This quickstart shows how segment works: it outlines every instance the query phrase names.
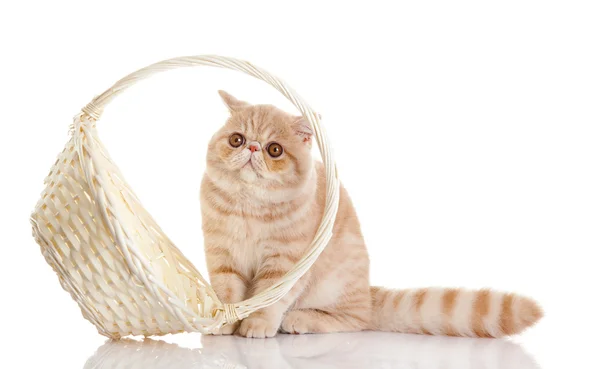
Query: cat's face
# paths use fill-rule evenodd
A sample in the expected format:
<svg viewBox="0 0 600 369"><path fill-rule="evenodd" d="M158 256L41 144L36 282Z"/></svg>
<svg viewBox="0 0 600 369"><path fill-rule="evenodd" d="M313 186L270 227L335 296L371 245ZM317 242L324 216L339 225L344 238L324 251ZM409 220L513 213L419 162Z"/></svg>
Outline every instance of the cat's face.
<svg viewBox="0 0 600 369"><path fill-rule="evenodd" d="M207 164L212 175L222 175L228 179L248 185L274 189L300 185L306 181L312 167L312 158L310 153L312 132L308 123L301 117L294 116L270 105L252 105L236 99L227 93L219 91L231 114L224 126L212 137L207 154Z"/></svg>

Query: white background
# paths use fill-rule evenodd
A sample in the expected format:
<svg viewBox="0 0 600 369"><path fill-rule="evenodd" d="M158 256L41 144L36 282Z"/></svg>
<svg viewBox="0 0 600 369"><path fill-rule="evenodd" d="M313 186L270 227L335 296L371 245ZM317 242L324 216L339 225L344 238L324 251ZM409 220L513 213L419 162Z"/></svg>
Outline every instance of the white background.
<svg viewBox="0 0 600 369"><path fill-rule="evenodd" d="M514 340L544 368L597 366L598 297L600 229L600 7L595 1L538 1L366 2L362 5L304 0L300 2L229 2L39 1L3 2L0 6L0 117L2 258L0 264L3 361L22 361L17 366L80 368L104 341L61 288L32 238L28 218L42 188L42 180L65 143L71 118L95 95L126 74L153 62L180 55L219 54L246 59L282 77L323 115L323 123L334 146L339 172L356 205L371 255L373 284L395 287L446 286L489 287L532 295L543 305L547 315L538 326ZM205 67L165 73L140 83L111 103L98 125L101 137L143 202L178 246L204 271L198 192L208 139L228 115L216 92L220 88L252 103L273 103L290 110L292 106L267 85L238 73ZM444 365L463 367L476 352L436 347L436 341L383 337L428 353L421 358L406 357L391 349L397 366L433 367L430 358L445 351L454 361ZM200 347L200 336L191 334L165 338L188 347ZM256 349L268 359L273 351ZM254 343L246 348L272 347ZM308 350L317 341L305 341Z"/></svg>

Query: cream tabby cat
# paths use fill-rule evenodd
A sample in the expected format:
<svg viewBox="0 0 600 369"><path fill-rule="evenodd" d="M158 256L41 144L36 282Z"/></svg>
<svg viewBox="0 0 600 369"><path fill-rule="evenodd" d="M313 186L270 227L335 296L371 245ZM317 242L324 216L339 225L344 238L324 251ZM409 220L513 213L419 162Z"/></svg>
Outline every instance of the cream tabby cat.
<svg viewBox="0 0 600 369"><path fill-rule="evenodd" d="M310 126L302 117L296 117L269 105L251 105L219 91L231 114L225 125L214 135L209 145L206 169L201 188L202 213L205 248L211 283L221 300L225 302L238 302L268 287L287 272L304 254L314 235L321 218L325 199L323 165L311 157L312 133ZM306 275L278 302L254 313L238 324L223 327L218 334L231 334L237 331L241 336L261 338L274 336L279 330L288 333L315 333L357 331L369 329L423 334L494 337L519 333L540 319L542 312L535 302L525 297L486 290L438 289L390 290L369 285L369 259L357 216L346 190L342 186L338 212L331 241Z"/></svg>

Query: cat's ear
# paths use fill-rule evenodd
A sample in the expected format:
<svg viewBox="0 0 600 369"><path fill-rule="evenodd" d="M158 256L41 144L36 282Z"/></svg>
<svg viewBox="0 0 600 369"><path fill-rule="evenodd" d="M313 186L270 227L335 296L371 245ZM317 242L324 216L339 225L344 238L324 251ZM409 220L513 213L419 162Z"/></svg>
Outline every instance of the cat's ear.
<svg viewBox="0 0 600 369"><path fill-rule="evenodd" d="M225 104L231 113L238 111L243 108L250 106L250 104L246 102L237 99L233 96L226 92L222 90L219 90L218 92L222 99Z"/></svg>
<svg viewBox="0 0 600 369"><path fill-rule="evenodd" d="M302 137L305 143L311 143L312 137L314 133L310 124L303 116L297 116L292 124L292 127L297 134Z"/></svg>

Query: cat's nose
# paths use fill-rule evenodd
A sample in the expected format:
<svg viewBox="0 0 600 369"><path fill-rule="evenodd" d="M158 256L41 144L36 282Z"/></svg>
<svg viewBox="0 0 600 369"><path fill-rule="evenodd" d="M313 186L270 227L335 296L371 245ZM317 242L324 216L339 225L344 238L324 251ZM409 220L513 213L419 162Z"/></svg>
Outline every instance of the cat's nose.
<svg viewBox="0 0 600 369"><path fill-rule="evenodd" d="M250 143L249 147L249 151L250 149L251 153L253 153L260 150L260 147L258 143Z"/></svg>

